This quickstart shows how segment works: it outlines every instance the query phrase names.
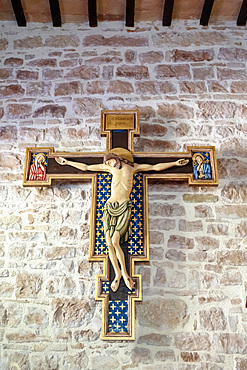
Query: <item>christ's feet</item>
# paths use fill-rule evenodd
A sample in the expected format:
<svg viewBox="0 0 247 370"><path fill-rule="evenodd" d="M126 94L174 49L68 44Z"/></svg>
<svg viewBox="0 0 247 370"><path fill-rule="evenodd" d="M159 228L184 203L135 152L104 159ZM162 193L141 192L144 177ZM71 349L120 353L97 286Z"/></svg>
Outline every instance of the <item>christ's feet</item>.
<svg viewBox="0 0 247 370"><path fill-rule="evenodd" d="M134 287L135 284L128 274L124 275L123 274L123 278L128 289L132 291Z"/></svg>
<svg viewBox="0 0 247 370"><path fill-rule="evenodd" d="M115 292L117 291L120 283L121 275L120 276L116 276L114 280L112 281L111 286L112 291Z"/></svg>

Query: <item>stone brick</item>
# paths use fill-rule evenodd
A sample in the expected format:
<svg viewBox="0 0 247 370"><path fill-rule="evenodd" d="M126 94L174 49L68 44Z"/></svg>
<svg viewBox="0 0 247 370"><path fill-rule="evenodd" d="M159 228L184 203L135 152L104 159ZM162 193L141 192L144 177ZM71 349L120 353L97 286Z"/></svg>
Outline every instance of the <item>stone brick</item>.
<svg viewBox="0 0 247 370"><path fill-rule="evenodd" d="M56 67L57 65L57 60L53 58L48 59L42 58L41 59L37 59L30 61L27 63L26 64L27 66L42 67Z"/></svg>
<svg viewBox="0 0 247 370"><path fill-rule="evenodd" d="M221 102L207 101L205 102L198 102L198 106L199 110L198 117L201 118L207 119L226 118L232 118L235 116L236 110L237 108L235 103L229 102Z"/></svg>
<svg viewBox="0 0 247 370"><path fill-rule="evenodd" d="M200 67L194 68L192 69L193 73L193 76L195 80L210 80L215 78L214 72L214 68L211 66L207 67Z"/></svg>
<svg viewBox="0 0 247 370"><path fill-rule="evenodd" d="M59 67L64 68L76 67L79 63L79 60L77 59L70 59L68 60L64 60L59 62Z"/></svg>
<svg viewBox="0 0 247 370"><path fill-rule="evenodd" d="M171 342L171 338L166 335L159 334L155 333L150 333L152 334L147 334L139 337L138 342L138 344L145 344L153 346L170 346Z"/></svg>
<svg viewBox="0 0 247 370"><path fill-rule="evenodd" d="M30 342L35 342L37 338L36 334L32 332L25 331L23 332L22 330L22 333L13 333L15 332L6 335L6 338L11 342L21 343Z"/></svg>
<svg viewBox="0 0 247 370"><path fill-rule="evenodd" d="M124 65L122 66L117 68L116 75L118 77L133 78L137 80L145 79L149 78L149 72L147 67L143 66L135 65L136 66Z"/></svg>
<svg viewBox="0 0 247 370"><path fill-rule="evenodd" d="M12 297L13 293L14 293L14 289L13 285L8 282L2 281L0 281L0 295L3 297Z"/></svg>
<svg viewBox="0 0 247 370"><path fill-rule="evenodd" d="M243 205L224 205L226 206L216 207L216 215L220 217L221 218L226 218L233 219L238 218L236 219L242 218L246 218L247 212L247 206Z"/></svg>
<svg viewBox="0 0 247 370"><path fill-rule="evenodd" d="M178 261L182 262L186 261L186 254L180 251L174 250L175 249L170 249L165 255L165 257L169 260L174 261Z"/></svg>
<svg viewBox="0 0 247 370"><path fill-rule="evenodd" d="M7 79L11 79L13 76L13 70L11 69L4 68L6 69L0 68L0 79L7 80Z"/></svg>
<svg viewBox="0 0 247 370"><path fill-rule="evenodd" d="M227 179L231 178L232 179L234 178L239 179L240 177L247 176L247 164L243 161L240 160L236 158L227 158L223 159L219 159L217 162L219 174L220 178Z"/></svg>
<svg viewBox="0 0 247 370"><path fill-rule="evenodd" d="M47 80L54 80L62 78L63 74L63 71L58 69L45 68L42 72L42 79Z"/></svg>
<svg viewBox="0 0 247 370"><path fill-rule="evenodd" d="M49 322L49 318L47 312L42 309L36 308L32 309L29 309L29 313L24 317L24 321L27 326L35 328L39 328L40 327L45 328L47 327Z"/></svg>
<svg viewBox="0 0 247 370"><path fill-rule="evenodd" d="M20 80L38 80L39 76L39 73L35 71L23 70L19 70L18 72L17 70L16 78Z"/></svg>
<svg viewBox="0 0 247 370"><path fill-rule="evenodd" d="M103 66L103 70L102 75L103 79L107 80L111 80L113 77L114 70L113 68L115 67L111 66Z"/></svg>
<svg viewBox="0 0 247 370"><path fill-rule="evenodd" d="M194 116L194 111L191 107L181 103L175 104L164 103L162 104L158 104L158 113L161 117L169 119L192 119Z"/></svg>
<svg viewBox="0 0 247 370"><path fill-rule="evenodd" d="M101 100L97 99L87 98L78 98L74 100L73 109L76 114L80 116L84 116L88 117L97 115L97 111L98 113L102 107L102 103Z"/></svg>
<svg viewBox="0 0 247 370"><path fill-rule="evenodd" d="M247 61L247 53L246 49L236 48L220 48L219 52L218 59L222 60L233 61L233 62L240 61Z"/></svg>
<svg viewBox="0 0 247 370"><path fill-rule="evenodd" d="M4 110L1 106L0 109L0 120L4 115Z"/></svg>
<svg viewBox="0 0 247 370"><path fill-rule="evenodd" d="M187 81L185 82L181 82L180 85L180 89L181 93L190 94L201 94L207 92L207 88L206 87L205 82L193 82Z"/></svg>
<svg viewBox="0 0 247 370"><path fill-rule="evenodd" d="M247 252L236 250L238 251L230 250L228 251L222 251L217 253L217 261L218 263L223 265L224 266L246 266L247 264Z"/></svg>
<svg viewBox="0 0 247 370"><path fill-rule="evenodd" d="M186 287L186 275L183 273L182 273L175 271L170 278L168 282L168 286L171 288L177 288L181 289Z"/></svg>
<svg viewBox="0 0 247 370"><path fill-rule="evenodd" d="M72 96L75 94L83 94L83 85L81 82L77 81L72 81L74 82L62 83L57 83L55 86L55 93L54 91L55 96L64 96L69 95L67 96Z"/></svg>
<svg viewBox="0 0 247 370"><path fill-rule="evenodd" d="M64 118L64 117L66 113L67 109L65 106L61 106L54 104L49 104L51 105L46 105L35 110L34 114L33 112L33 117L36 118L44 117L51 118L55 117L56 118Z"/></svg>
<svg viewBox="0 0 247 370"><path fill-rule="evenodd" d="M101 57L96 57L89 59L87 59L85 63L88 64L98 65L109 64L120 64L122 62L122 58L114 56L99 56Z"/></svg>
<svg viewBox="0 0 247 370"><path fill-rule="evenodd" d="M20 169L21 165L22 165L21 158L19 155L12 154L3 152L0 155L0 167L4 168L8 168L15 171Z"/></svg>
<svg viewBox="0 0 247 370"><path fill-rule="evenodd" d="M14 41L14 49L31 49L38 48L43 46L43 44L41 36L37 36L35 37L27 37L23 39L15 40Z"/></svg>
<svg viewBox="0 0 247 370"><path fill-rule="evenodd" d="M0 88L0 97L3 98L9 97L22 96L24 95L25 91L22 87L21 85L12 84L12 85L5 86L7 85L1 85Z"/></svg>
<svg viewBox="0 0 247 370"><path fill-rule="evenodd" d="M81 330L77 331L74 333L74 337L77 343L78 342L87 341L89 342L94 341L98 339L99 339L99 333L94 332L90 329L88 330Z"/></svg>
<svg viewBox="0 0 247 370"><path fill-rule="evenodd" d="M199 362L201 361L201 357L199 353L197 352L181 352L181 357L184 362Z"/></svg>
<svg viewBox="0 0 247 370"><path fill-rule="evenodd" d="M37 298L42 286L42 280L41 276L35 274L31 274L25 273L23 271L23 273L19 273L16 278L16 290L15 292L16 298Z"/></svg>
<svg viewBox="0 0 247 370"><path fill-rule="evenodd" d="M201 206L195 206L195 217L206 218L212 218L213 216L212 208L209 206L203 205L199 205Z"/></svg>
<svg viewBox="0 0 247 370"><path fill-rule="evenodd" d="M5 126L0 126L0 142L9 141L16 141L17 139L17 128L14 126L7 125Z"/></svg>
<svg viewBox="0 0 247 370"><path fill-rule="evenodd" d="M246 73L244 69L241 70L239 69L221 68L219 66L217 69L217 78L220 80L237 80L246 79Z"/></svg>
<svg viewBox="0 0 247 370"><path fill-rule="evenodd" d="M175 361L175 354L173 350L165 350L167 351L162 350L164 351L159 351L155 354L154 358L156 359L154 360L161 361Z"/></svg>
<svg viewBox="0 0 247 370"><path fill-rule="evenodd" d="M207 81L208 87L209 92L222 93L227 93L229 91L228 84L226 81Z"/></svg>
<svg viewBox="0 0 247 370"><path fill-rule="evenodd" d="M217 195L209 194L185 194L183 195L183 199L185 202L192 203L206 203L211 202L213 203L218 202L218 198L219 199Z"/></svg>
<svg viewBox="0 0 247 370"><path fill-rule="evenodd" d="M126 63L135 63L136 61L137 55L136 51L132 50L127 50L124 55L124 60L125 58Z"/></svg>
<svg viewBox="0 0 247 370"><path fill-rule="evenodd" d="M213 307L212 309L200 311L199 314L200 324L201 330L210 331L224 331L226 328L226 319L222 309Z"/></svg>
<svg viewBox="0 0 247 370"><path fill-rule="evenodd" d="M186 50L174 49L169 56L169 61L174 62L195 62L212 61L214 58L214 50L212 49L204 49L192 51Z"/></svg>
<svg viewBox="0 0 247 370"><path fill-rule="evenodd" d="M87 47L90 46L103 46L124 47L137 47L148 46L148 39L144 37L134 37L118 36L114 36L107 38L101 35L92 35L90 36L86 36L83 41L83 46Z"/></svg>
<svg viewBox="0 0 247 370"><path fill-rule="evenodd" d="M151 52L140 53L139 58L141 63L144 64L154 64L159 63L164 59L164 55L163 52L159 51L149 51Z"/></svg>
<svg viewBox="0 0 247 370"><path fill-rule="evenodd" d="M139 322L141 326L148 327L159 329L174 329L179 326L183 325L186 321L188 317L188 308L185 302L180 299L167 299L159 298L159 300L148 300L143 302L139 309Z"/></svg>
<svg viewBox="0 0 247 370"><path fill-rule="evenodd" d="M194 247L194 243L193 239L184 237L182 236L171 235L168 241L168 248L183 249L193 249Z"/></svg>
<svg viewBox="0 0 247 370"><path fill-rule="evenodd" d="M213 339L214 337L214 342L213 344L215 349L217 353L236 354L246 354L247 352L246 340L246 336L242 334L228 333L223 333L217 334L215 333Z"/></svg>
<svg viewBox="0 0 247 370"><path fill-rule="evenodd" d="M145 82L136 82L135 86L137 94L153 94L151 95L158 94L175 94L177 91L174 85L169 82L165 83L165 82L143 81Z"/></svg>
<svg viewBox="0 0 247 370"><path fill-rule="evenodd" d="M169 151L178 151L180 148L179 144L175 141L152 140L151 139L143 138L139 138L135 145L135 150L138 151L154 152L154 151L158 152Z"/></svg>
<svg viewBox="0 0 247 370"><path fill-rule="evenodd" d="M243 221L239 223L236 227L236 236L246 237L245 236L247 235L247 222L245 221Z"/></svg>
<svg viewBox="0 0 247 370"><path fill-rule="evenodd" d="M163 286L163 288L166 284L167 280L166 276L166 272L164 268L160 267L158 267L156 271L156 274L154 278L154 285L157 286Z"/></svg>
<svg viewBox="0 0 247 370"><path fill-rule="evenodd" d="M152 38L155 46L160 47L169 45L169 47L187 47L193 45L199 46L203 45L207 46L210 45L223 45L228 43L229 39L228 35L215 31L210 31L206 33L202 31L195 30L188 30L185 32L181 31L174 34L174 32L159 32L155 34Z"/></svg>
<svg viewBox="0 0 247 370"><path fill-rule="evenodd" d="M23 119L31 117L32 112L32 108L30 105L24 104L16 104L12 103L14 104L9 104L7 107L6 114L7 118L12 119Z"/></svg>
<svg viewBox="0 0 247 370"><path fill-rule="evenodd" d="M247 366L247 359L241 358L236 358L235 361L235 369L238 370L246 370Z"/></svg>
<svg viewBox="0 0 247 370"><path fill-rule="evenodd" d="M99 364L102 369L118 369L119 367L119 362L117 358L112 356L106 355L108 356L98 355L97 356L97 357L92 358L92 365L91 369L94 370L98 370L99 368ZM73 367L74 370L85 367L85 361L83 361L79 367ZM66 364L67 366L67 361Z"/></svg>
<svg viewBox="0 0 247 370"><path fill-rule="evenodd" d="M8 40L4 38L1 38L0 41L0 50L6 50L8 46Z"/></svg>
<svg viewBox="0 0 247 370"><path fill-rule="evenodd" d="M154 71L157 79L164 79L175 78L181 80L186 80L191 79L190 66L185 64L177 65L162 64L155 67Z"/></svg>
<svg viewBox="0 0 247 370"><path fill-rule="evenodd" d="M52 248L47 251L46 251L45 255L48 260L60 260L64 258L71 258L75 257L75 248L71 247L56 247Z"/></svg>
<svg viewBox="0 0 247 370"><path fill-rule="evenodd" d="M160 124L145 124L145 123L140 126L140 135L143 136L148 136L163 137L165 136L167 132L167 128L164 125Z"/></svg>
<svg viewBox="0 0 247 370"><path fill-rule="evenodd" d="M228 235L228 225L224 224L212 224L207 227L207 231L210 235L211 234L219 236L224 235Z"/></svg>
<svg viewBox="0 0 247 370"><path fill-rule="evenodd" d="M151 362L151 353L149 349L145 348L136 347L131 351L131 355L132 363L137 364L141 363L143 364L147 364Z"/></svg>
<svg viewBox="0 0 247 370"><path fill-rule="evenodd" d="M244 81L235 81L231 83L231 92L234 93L240 94L241 93L246 93L247 91L247 81L243 80Z"/></svg>
<svg viewBox="0 0 247 370"><path fill-rule="evenodd" d="M93 300L88 301L80 297L79 299L75 298L63 299L58 298L53 300L53 311L54 309L53 321L56 325L66 327L77 327L82 325L86 325L90 323L93 317L95 309L95 301Z"/></svg>
<svg viewBox="0 0 247 370"><path fill-rule="evenodd" d="M62 48L75 47L75 48L79 46L80 44L80 38L74 35L58 35L56 36L49 36L45 41L45 46L49 47Z"/></svg>
<svg viewBox="0 0 247 370"><path fill-rule="evenodd" d="M191 333L181 332L175 334L175 345L179 350L186 351L197 351L210 350L210 339L208 334L206 333Z"/></svg>
<svg viewBox="0 0 247 370"><path fill-rule="evenodd" d="M243 281L242 276L238 270L234 269L227 269L223 274L220 280L220 283L225 286L229 286L242 285L243 283Z"/></svg>
<svg viewBox="0 0 247 370"><path fill-rule="evenodd" d="M132 85L130 82L118 80L113 80L115 81L110 81L109 86L107 89L107 93L122 94L129 94L134 92L134 90Z"/></svg>
<svg viewBox="0 0 247 370"><path fill-rule="evenodd" d="M87 66L81 66L72 69L67 73L65 77L69 78L76 79L90 80L95 79L99 77L100 71L99 67Z"/></svg>
<svg viewBox="0 0 247 370"><path fill-rule="evenodd" d="M184 207L183 207L178 204L170 204L152 203L149 207L149 212L150 216L156 216L160 217L160 216L164 217L168 217L181 216L185 215L185 211Z"/></svg>
<svg viewBox="0 0 247 370"><path fill-rule="evenodd" d="M192 221L180 220L179 223L179 229L180 231L189 232L196 232L201 231L203 230L203 226L201 221Z"/></svg>
<svg viewBox="0 0 247 370"><path fill-rule="evenodd" d="M51 95L51 83L42 81L38 82L31 82L27 83L26 87L26 91L27 95L40 96L47 96Z"/></svg>
<svg viewBox="0 0 247 370"><path fill-rule="evenodd" d="M44 138L44 130L42 129L37 129L29 127L21 127L19 131L19 139L24 142L36 142L40 143Z"/></svg>
<svg viewBox="0 0 247 370"><path fill-rule="evenodd" d="M13 57L9 57L11 58L6 58L4 62L4 65L13 67L17 67L23 65L23 59L21 58Z"/></svg>

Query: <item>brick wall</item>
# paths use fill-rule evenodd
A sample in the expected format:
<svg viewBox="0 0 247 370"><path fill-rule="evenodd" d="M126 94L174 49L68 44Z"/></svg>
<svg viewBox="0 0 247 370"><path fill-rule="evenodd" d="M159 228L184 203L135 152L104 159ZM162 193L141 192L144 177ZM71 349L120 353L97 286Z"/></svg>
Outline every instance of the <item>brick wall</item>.
<svg viewBox="0 0 247 370"><path fill-rule="evenodd" d="M247 220L247 169L246 156L247 150L246 67L247 61L246 30L232 25L203 28L192 22L174 22L172 28L163 28L159 25L140 24L134 29L123 28L121 23L101 24L99 28L89 30L88 26L65 26L61 29L38 25L29 25L27 29L18 28L12 23L1 23L0 56L0 272L0 311L1 369L154 369L158 366L168 370L231 369L247 369L247 316L245 306L247 283ZM133 109L140 109L141 137L135 141L135 149L141 151L184 151L187 145L216 145L220 182L219 188L190 188L184 183L152 183L149 188L150 234L150 264L140 265L137 269L143 276L143 302L136 306L136 342L107 343L100 339L101 317L101 303L94 300L95 275L101 271L101 265L88 263L90 197L91 183L56 184L51 188L22 188L22 177L26 146L52 146L58 151L105 151L105 139L100 137L100 109Z"/></svg>

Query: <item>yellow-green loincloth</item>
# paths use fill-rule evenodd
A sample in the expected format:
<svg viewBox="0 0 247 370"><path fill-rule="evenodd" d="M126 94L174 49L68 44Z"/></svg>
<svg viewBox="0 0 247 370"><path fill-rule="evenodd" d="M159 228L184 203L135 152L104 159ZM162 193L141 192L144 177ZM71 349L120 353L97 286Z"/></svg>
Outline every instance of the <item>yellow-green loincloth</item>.
<svg viewBox="0 0 247 370"><path fill-rule="evenodd" d="M128 200L119 205L119 202L115 201L116 202L108 202L105 204L103 216L103 222L105 234L110 229L110 237L112 237L115 231L118 231L120 235L120 243L126 242L131 234L132 233L130 220L131 218L131 209L132 205L130 200Z"/></svg>

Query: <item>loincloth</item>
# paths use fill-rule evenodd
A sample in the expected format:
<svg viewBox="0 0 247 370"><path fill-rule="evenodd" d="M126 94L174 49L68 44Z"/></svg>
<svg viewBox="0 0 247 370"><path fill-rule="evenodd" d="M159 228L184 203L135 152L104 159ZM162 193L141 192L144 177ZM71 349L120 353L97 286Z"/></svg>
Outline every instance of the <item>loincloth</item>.
<svg viewBox="0 0 247 370"><path fill-rule="evenodd" d="M109 229L110 233L110 237L112 237L115 231L118 231L120 235L120 243L126 242L131 234L132 233L130 220L131 218L131 209L132 205L130 200L128 200L119 205L118 201L112 202L108 202L105 204L103 216L103 222L105 234Z"/></svg>

